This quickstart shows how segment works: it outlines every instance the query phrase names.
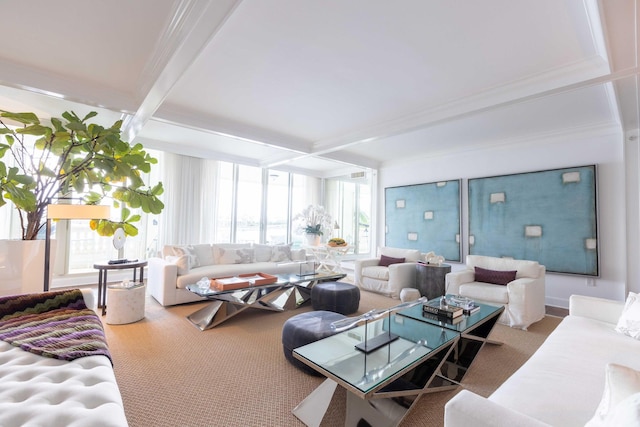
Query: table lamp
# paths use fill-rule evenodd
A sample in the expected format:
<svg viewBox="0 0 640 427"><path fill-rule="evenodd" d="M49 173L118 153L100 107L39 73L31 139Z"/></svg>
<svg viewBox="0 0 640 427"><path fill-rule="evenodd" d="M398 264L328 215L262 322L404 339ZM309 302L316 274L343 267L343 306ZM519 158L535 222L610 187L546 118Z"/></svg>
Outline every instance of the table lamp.
<svg viewBox="0 0 640 427"><path fill-rule="evenodd" d="M85 205L63 204L48 204L47 209L46 236L45 241L44 287L46 293L49 289L49 283L50 279L49 275L50 267L50 243L51 219L110 219L110 207L103 205Z"/></svg>

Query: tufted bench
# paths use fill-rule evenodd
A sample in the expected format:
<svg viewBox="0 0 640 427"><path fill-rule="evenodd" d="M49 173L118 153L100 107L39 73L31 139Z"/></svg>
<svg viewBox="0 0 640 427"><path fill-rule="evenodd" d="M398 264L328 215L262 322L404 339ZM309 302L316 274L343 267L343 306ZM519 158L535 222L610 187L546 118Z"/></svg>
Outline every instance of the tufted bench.
<svg viewBox="0 0 640 427"><path fill-rule="evenodd" d="M292 353L293 349L306 345L334 334L330 327L332 322L346 318L341 314L329 311L313 311L294 316L288 319L283 326L282 335L282 341L285 358L293 365L305 372L312 375L320 376L319 373L294 357Z"/></svg>
<svg viewBox="0 0 640 427"><path fill-rule="evenodd" d="M360 291L358 287L354 285L342 282L324 282L314 285L311 291L311 300L314 310L323 310L336 312L346 315L354 313L358 310L360 298Z"/></svg>
<svg viewBox="0 0 640 427"><path fill-rule="evenodd" d="M28 426L79 427L87 425L105 427L123 427L128 425L121 396L110 359L103 355L95 355L78 358L70 361L40 356L0 340L0 426L7 427ZM94 298L91 289L82 291L85 302L89 308L94 306Z"/></svg>

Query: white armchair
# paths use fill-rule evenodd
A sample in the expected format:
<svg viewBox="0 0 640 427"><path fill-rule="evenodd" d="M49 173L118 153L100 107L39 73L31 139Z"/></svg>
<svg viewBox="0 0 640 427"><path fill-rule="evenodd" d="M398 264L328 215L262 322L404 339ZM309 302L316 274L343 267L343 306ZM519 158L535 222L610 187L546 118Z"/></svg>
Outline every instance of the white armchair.
<svg viewBox="0 0 640 427"><path fill-rule="evenodd" d="M355 260L355 282L362 289L386 295L398 299L400 292L403 288L415 288L416 267L415 265L422 255L419 250L384 247L378 248L378 258ZM381 256L396 258L404 258L405 262L391 264L387 266L383 266L379 265Z"/></svg>
<svg viewBox="0 0 640 427"><path fill-rule="evenodd" d="M520 260L473 255L468 255L466 261L466 269L446 274L446 292L467 297L479 302L502 305L505 309L498 321L509 326L525 330L532 324L542 319L545 314L545 267L534 261ZM511 280L505 284L487 283L489 275L507 277L509 272L515 272L515 280ZM476 267L491 271L487 272L476 272Z"/></svg>

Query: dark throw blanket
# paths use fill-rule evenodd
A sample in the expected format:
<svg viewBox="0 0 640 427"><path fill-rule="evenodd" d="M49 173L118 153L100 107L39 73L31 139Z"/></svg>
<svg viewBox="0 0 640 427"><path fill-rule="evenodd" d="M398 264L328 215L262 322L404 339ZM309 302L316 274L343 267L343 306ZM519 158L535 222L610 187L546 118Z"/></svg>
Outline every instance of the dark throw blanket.
<svg viewBox="0 0 640 427"><path fill-rule="evenodd" d="M112 360L107 345L102 323L94 311L86 307L81 291L76 290L48 292L4 297L0 297L0 339L22 349L42 356L65 360L72 360L82 357L102 354Z"/></svg>

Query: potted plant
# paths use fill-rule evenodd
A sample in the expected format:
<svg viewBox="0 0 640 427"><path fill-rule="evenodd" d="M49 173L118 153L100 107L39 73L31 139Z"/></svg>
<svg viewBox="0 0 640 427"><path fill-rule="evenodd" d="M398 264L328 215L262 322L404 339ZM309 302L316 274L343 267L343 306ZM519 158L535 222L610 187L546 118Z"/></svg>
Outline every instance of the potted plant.
<svg viewBox="0 0 640 427"><path fill-rule="evenodd" d="M140 220L140 215L132 214L129 208L139 208L146 213L159 214L165 206L158 197L163 191L162 182L149 187L141 177L143 173L148 173L157 160L149 155L140 144L131 145L121 139L121 119L108 128L88 121L98 114L92 112L81 118L73 112L64 112L61 117L42 120L33 113L17 113L0 110L0 135L5 136L0 143L0 207L10 202L18 211L22 231L21 239L27 241L36 240L46 223L45 217L47 205L75 195L81 195L83 204L99 204L109 198L114 207L122 207L123 216L120 221L103 220L91 221L91 227L104 236L112 236L116 229L122 228L127 236L136 236L138 231L134 223Z"/></svg>
<svg viewBox="0 0 640 427"><path fill-rule="evenodd" d="M310 205L294 218L294 220L299 222L298 231L305 234L309 245L316 246L320 243L321 236L324 234L323 230L331 227L332 222L331 215L327 213L323 206L319 206Z"/></svg>

